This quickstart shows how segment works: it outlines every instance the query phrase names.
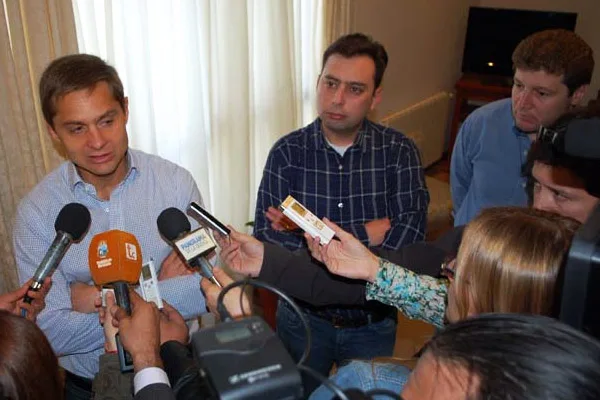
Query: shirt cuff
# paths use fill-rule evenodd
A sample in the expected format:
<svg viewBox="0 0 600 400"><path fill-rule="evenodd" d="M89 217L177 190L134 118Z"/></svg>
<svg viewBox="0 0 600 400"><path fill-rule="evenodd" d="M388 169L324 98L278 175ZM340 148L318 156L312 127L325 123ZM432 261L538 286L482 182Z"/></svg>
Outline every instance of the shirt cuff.
<svg viewBox="0 0 600 400"><path fill-rule="evenodd" d="M391 283L388 277L388 270L391 266L394 269L395 265L379 256L379 267L376 275L376 279L372 282L367 281L366 286L366 291L365 296L367 300L371 300L376 299L380 292L388 288L391 284Z"/></svg>
<svg viewBox="0 0 600 400"><path fill-rule="evenodd" d="M156 367L149 367L143 369L135 374L134 379L134 395L138 393L140 390L149 385L157 383L162 383L167 384L170 388L170 385L167 374L163 369Z"/></svg>

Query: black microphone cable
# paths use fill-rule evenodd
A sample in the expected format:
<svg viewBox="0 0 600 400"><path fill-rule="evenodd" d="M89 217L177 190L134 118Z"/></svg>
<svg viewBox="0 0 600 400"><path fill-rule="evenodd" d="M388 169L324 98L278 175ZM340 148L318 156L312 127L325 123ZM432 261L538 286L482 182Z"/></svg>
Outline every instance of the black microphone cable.
<svg viewBox="0 0 600 400"><path fill-rule="evenodd" d="M231 315L227 310L224 304L224 295L235 287L243 286L239 297L240 307L245 317L243 302L244 287L251 286L265 289L275 294L289 304L301 320L306 332L306 342L304 351L297 365L298 369L310 375L332 391L336 397L341 400L350 400L347 394L341 388L326 377L304 364L307 360L310 352L311 342L311 334L310 327L306 318L299 308L291 298L276 287L261 281L245 277L244 279L233 282L222 289L217 300L217 310L219 314L224 322L229 321L233 319ZM351 389L352 393L358 394L360 398L371 399L376 395L387 396L393 399L403 400L400 395L388 390L382 389L373 389L366 392L362 392L356 389Z"/></svg>

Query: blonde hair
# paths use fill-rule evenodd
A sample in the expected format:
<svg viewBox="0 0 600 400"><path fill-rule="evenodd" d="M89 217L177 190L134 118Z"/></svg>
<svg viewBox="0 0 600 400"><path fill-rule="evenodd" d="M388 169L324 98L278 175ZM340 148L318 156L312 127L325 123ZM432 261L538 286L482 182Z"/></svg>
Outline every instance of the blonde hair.
<svg viewBox="0 0 600 400"><path fill-rule="evenodd" d="M579 223L569 218L539 210L517 207L500 207L483 210L480 215L467 225L457 257L455 280L451 289L455 304L449 305L458 320L482 313L517 313L551 315L553 311L556 279Z"/></svg>

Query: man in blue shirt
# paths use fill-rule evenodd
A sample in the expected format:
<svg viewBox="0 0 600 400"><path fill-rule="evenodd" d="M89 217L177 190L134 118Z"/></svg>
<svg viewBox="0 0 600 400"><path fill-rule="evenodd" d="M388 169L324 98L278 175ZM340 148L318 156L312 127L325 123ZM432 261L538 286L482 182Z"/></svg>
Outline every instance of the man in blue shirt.
<svg viewBox="0 0 600 400"><path fill-rule="evenodd" d="M317 84L318 118L311 124L282 138L273 146L268 157L259 189L255 217L255 236L260 240L275 243L292 250L307 247L300 230L288 229L277 206L290 194L318 217L327 217L351 232L365 244L392 249L423 240L429 199L418 151L413 142L401 133L369 121L365 116L380 102L382 89L380 85L387 62L387 54L382 45L361 34L351 34L338 39L324 53L322 71ZM357 308L316 308L303 304L312 329L312 345L308 365L326 376L334 363L338 364L350 359L392 355L396 332L395 311L387 307L371 305ZM277 332L294 358L299 359L304 349L305 333L297 315L281 302L277 314ZM305 386L307 395L317 386L307 378Z"/></svg>
<svg viewBox="0 0 600 400"><path fill-rule="evenodd" d="M493 102L474 111L463 124L458 134L452 154L450 183L454 208L454 226L464 225L474 218L482 208L506 205L528 205L525 190L525 180L520 171L533 140L540 126L550 126L564 113L581 104L590 83L594 67L593 50L575 33L564 30L549 30L535 33L524 39L515 49L512 58L515 71L511 98Z"/></svg>
<svg viewBox="0 0 600 400"><path fill-rule="evenodd" d="M140 243L144 263L152 259L157 263L160 294L187 318L192 318L205 311L205 301L199 289L200 277L188 271L183 263L160 236L156 224L157 216L167 207L185 209L191 201L203 201L191 174L179 166L155 156L129 149L126 127L128 116L128 100L124 93L122 84L114 68L95 56L79 54L58 58L45 69L39 84L42 109L51 137L65 152L69 160L45 177L20 203L17 212L13 236L19 278L22 284L32 276L55 236L54 219L63 206L71 202L78 202L90 209L91 226L81 242L71 246L53 276L53 284L46 299L46 309L38 316L38 324L48 338L66 372L65 397L69 399L89 399L91 395L91 379L98 371L99 356L104 352L104 335L93 304L100 293L92 282L88 264L88 248L93 235L116 228L134 234Z"/></svg>

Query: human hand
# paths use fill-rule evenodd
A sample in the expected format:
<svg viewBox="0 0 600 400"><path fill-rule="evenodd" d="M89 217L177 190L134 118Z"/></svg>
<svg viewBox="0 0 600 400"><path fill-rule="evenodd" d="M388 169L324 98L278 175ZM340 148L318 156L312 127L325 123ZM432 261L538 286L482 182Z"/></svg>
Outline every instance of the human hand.
<svg viewBox="0 0 600 400"><path fill-rule="evenodd" d="M100 290L94 285L86 284L82 282L74 282L70 284L72 309L75 311L83 313L92 313L97 312L96 302L100 295Z"/></svg>
<svg viewBox="0 0 600 400"><path fill-rule="evenodd" d="M118 328L113 325L113 321L112 314L106 311L116 304L116 301L113 293L109 291L105 296L105 301L106 307L102 307L101 302L103 301L99 298L100 303L99 312L100 322L103 327L105 339L104 349L108 353L117 351L116 336L118 332Z"/></svg>
<svg viewBox="0 0 600 400"><path fill-rule="evenodd" d="M185 260L181 256L181 255L174 250L172 250L167 257L163 260L158 276L159 281L170 279L175 277L189 275L193 274L193 270L189 269Z"/></svg>
<svg viewBox="0 0 600 400"><path fill-rule="evenodd" d="M221 248L220 257L231 269L242 274L254 277L258 276L261 270L264 253L264 244L252 236L238 232L233 227L227 226L231 229L229 239L215 233L215 238Z"/></svg>
<svg viewBox="0 0 600 400"><path fill-rule="evenodd" d="M332 239L327 245L321 246L319 237L312 238L309 234L305 234L309 249L313 257L326 265L329 271L337 275L343 276L348 278L374 281L379 267L379 259L371 252L356 238L326 218L322 221L334 231L339 240Z"/></svg>
<svg viewBox="0 0 600 400"><path fill-rule="evenodd" d="M378 246L382 244L385 238L386 233L390 230L391 226L391 221L387 218L378 219L365 223L365 227L369 241L369 246Z"/></svg>
<svg viewBox="0 0 600 400"><path fill-rule="evenodd" d="M154 303L144 301L134 290L129 290L131 310L131 315L127 314L126 310L116 305L111 306L109 310L113 319L112 324L119 329L119 335L122 345L132 356L134 367L134 371L136 372L148 367L162 367L162 361L159 354L160 338L160 313L157 307Z"/></svg>
<svg viewBox="0 0 600 400"><path fill-rule="evenodd" d="M245 293L242 294L242 287L235 287L227 292L223 299L225 307L231 316L235 318L245 315L251 314L251 310L250 303ZM200 284L206 300L207 305L210 311L218 317L220 318L217 308L217 300L222 290L222 289L207 279L202 279ZM212 269L215 277L222 286L225 287L234 282L221 268L216 267Z"/></svg>
<svg viewBox="0 0 600 400"><path fill-rule="evenodd" d="M38 292L29 290L27 293L32 300L30 304L33 308L27 312L27 316L26 318L34 322L36 321L37 315L46 307L45 299L50 290L52 286L52 282L50 277L46 277L43 282L42 287ZM18 301L18 308L23 308L23 304L28 304L23 301ZM27 282L23 285L29 287L33 281L32 279Z"/></svg>
<svg viewBox="0 0 600 400"><path fill-rule="evenodd" d="M20 315L22 309L26 311L26 319L35 322L37 316L45 307L45 298L51 287L51 277L46 277L39 291L28 290L34 280L31 279L26 282L19 289L0 295L0 309L8 311L16 315ZM23 300L26 294L32 299L31 303L27 303Z"/></svg>
<svg viewBox="0 0 600 400"><path fill-rule="evenodd" d="M273 207L269 207L265 215L267 219L271 222L271 228L277 231L290 231L295 230L299 228L297 224L296 224L286 216L279 210Z"/></svg>
<svg viewBox="0 0 600 400"><path fill-rule="evenodd" d="M189 340L189 329L182 315L173 307L165 301L163 299L163 308L160 312L160 344L174 340L186 345Z"/></svg>

